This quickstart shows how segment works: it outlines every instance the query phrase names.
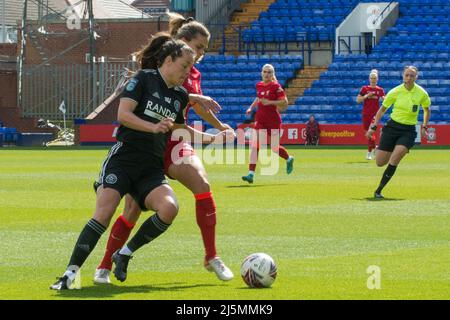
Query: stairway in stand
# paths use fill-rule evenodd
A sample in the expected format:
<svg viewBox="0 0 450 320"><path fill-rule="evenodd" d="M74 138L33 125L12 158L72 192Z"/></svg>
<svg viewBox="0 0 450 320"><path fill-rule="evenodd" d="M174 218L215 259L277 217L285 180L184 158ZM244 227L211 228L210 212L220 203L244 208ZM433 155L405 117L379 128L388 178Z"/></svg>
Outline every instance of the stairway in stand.
<svg viewBox="0 0 450 320"><path fill-rule="evenodd" d="M321 73L326 71L329 68L326 66L305 66L303 70L298 71L295 78L291 80L284 90L288 98L289 104L293 105L298 97L303 95L305 89L310 88L313 82L314 81L319 79Z"/></svg>
<svg viewBox="0 0 450 320"><path fill-rule="evenodd" d="M242 30L243 30L251 25L249 24L258 18L260 13L267 10L271 4L277 0L250 0L246 3L241 4L240 9L235 12L232 16L231 20L229 24L225 29L225 33L228 43L226 43L227 49L226 51L232 53L237 53L238 49L237 44L239 31L238 29L240 25ZM222 46L222 35L218 35L216 40L212 43L211 47L211 51L215 52L219 50Z"/></svg>

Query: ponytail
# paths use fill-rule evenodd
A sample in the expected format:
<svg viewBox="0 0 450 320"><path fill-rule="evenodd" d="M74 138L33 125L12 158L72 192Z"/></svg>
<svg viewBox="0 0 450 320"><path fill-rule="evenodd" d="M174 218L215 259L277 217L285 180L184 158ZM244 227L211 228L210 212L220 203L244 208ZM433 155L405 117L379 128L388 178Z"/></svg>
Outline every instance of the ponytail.
<svg viewBox="0 0 450 320"><path fill-rule="evenodd" d="M209 42L210 34L207 28L201 23L197 21L192 17L186 18L181 15L177 13L168 13L169 19L169 31L170 35L176 39L186 39L188 42L200 35L207 38Z"/></svg>
<svg viewBox="0 0 450 320"><path fill-rule="evenodd" d="M195 53L192 49L183 42L178 40L174 40L168 33L162 32L154 35L151 39L149 43L138 52L137 51L136 58L138 63L141 69L156 69L160 67L168 56L171 56L173 60L175 60L183 55L183 52L188 52L194 55Z"/></svg>

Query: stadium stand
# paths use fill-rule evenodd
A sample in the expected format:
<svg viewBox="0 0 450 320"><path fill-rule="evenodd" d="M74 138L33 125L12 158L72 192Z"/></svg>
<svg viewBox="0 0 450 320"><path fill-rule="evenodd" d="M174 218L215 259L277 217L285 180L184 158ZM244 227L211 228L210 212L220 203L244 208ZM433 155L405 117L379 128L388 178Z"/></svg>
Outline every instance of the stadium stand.
<svg viewBox="0 0 450 320"><path fill-rule="evenodd" d="M400 16L395 26L388 30L387 34L373 50L372 54L335 55L333 62L326 72L322 73L320 79L313 83L312 87L306 90L303 96L297 99L294 106L290 106L289 112L306 114L315 113L318 121L322 123L361 123L360 113L361 107L355 103L355 98L359 92L360 87L368 82L368 75L371 69L378 69L380 76L379 84L386 92L402 82L401 71L404 66L413 64L419 68L419 77L418 84L422 85L429 92L432 102L432 117L430 123L439 124L446 124L450 122L450 64L449 60L450 50L450 38L448 34L450 27L450 2L442 0L414 1L400 0ZM293 117L288 114L285 118L286 123Z"/></svg>
<svg viewBox="0 0 450 320"><path fill-rule="evenodd" d="M288 42L308 40L313 41L329 41L334 39L335 31L336 28L359 2L356 0L278 0L270 5L268 10L260 13L258 20L251 23L250 28L243 31L243 40L248 43L255 42Z"/></svg>
<svg viewBox="0 0 450 320"><path fill-rule="evenodd" d="M373 49L370 54L355 52L349 55L335 55L328 69L297 99L293 103L282 117L285 123L306 122L310 114L314 114L320 123L339 123L353 124L360 123L361 106L356 104L356 98L362 85L367 84L370 69L377 69L380 73L379 85L387 91L402 82L401 71L405 65L415 64L420 70L418 83L427 89L431 97L433 114L430 123L440 124L450 122L450 31L450 4L448 0L400 0L400 16L396 23ZM336 28L360 1L336 0L278 0L271 4L268 10L261 12L259 16L244 33L243 40L249 42L284 42L297 41L299 35L307 35L310 41L327 41L334 40ZM240 56L236 58L222 55L216 56L206 56L200 67L203 74L204 93L216 97L223 107L221 119L235 125L245 120L244 110L253 101L255 94L254 86L260 78L259 71L263 63L271 63L275 66L280 83L285 86L288 79L292 78L299 66L289 67L290 55L284 56L281 63L279 55ZM191 119L198 120L194 114Z"/></svg>
<svg viewBox="0 0 450 320"><path fill-rule="evenodd" d="M279 55L242 55L238 56L228 55L206 55L197 68L202 72L202 86L204 94L214 97L221 105L223 109L219 115L220 119L234 127L245 120L245 111L256 97L255 84L261 80L261 69L264 64L271 63L275 67L277 79L283 87L289 79L293 78L296 72L303 68L303 57L300 55L287 55L283 56ZM193 111L189 115L189 121L199 121L200 119Z"/></svg>

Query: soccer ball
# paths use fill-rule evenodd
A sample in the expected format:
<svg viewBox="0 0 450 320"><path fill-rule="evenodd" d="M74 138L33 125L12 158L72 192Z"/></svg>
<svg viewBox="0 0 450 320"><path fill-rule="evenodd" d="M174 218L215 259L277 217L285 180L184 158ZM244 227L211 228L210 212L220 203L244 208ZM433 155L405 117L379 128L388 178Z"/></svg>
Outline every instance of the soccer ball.
<svg viewBox="0 0 450 320"><path fill-rule="evenodd" d="M244 281L249 287L254 288L270 287L275 280L277 273L277 268L275 263L273 259L268 255L264 253L255 253L246 257L243 262L241 266L241 275Z"/></svg>

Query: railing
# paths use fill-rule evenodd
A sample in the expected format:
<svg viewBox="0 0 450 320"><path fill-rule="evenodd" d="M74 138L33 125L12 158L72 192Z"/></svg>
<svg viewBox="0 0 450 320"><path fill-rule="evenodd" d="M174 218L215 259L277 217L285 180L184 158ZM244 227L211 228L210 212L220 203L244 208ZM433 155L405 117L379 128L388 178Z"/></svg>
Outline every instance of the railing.
<svg viewBox="0 0 450 320"><path fill-rule="evenodd" d="M338 49L338 54L346 52L352 54L358 53L360 54L364 53L366 54L370 54L372 50L375 45L376 38L373 36L370 37L370 43L368 40L369 38L366 36L339 36L337 45ZM355 47L355 42L357 43L356 48ZM341 47L344 46L345 50Z"/></svg>
<svg viewBox="0 0 450 320"><path fill-rule="evenodd" d="M318 31L313 33L305 31L300 31L295 34L295 40L287 40L270 42L264 41L256 41L244 42L241 46L245 54L259 54L276 53L278 54L301 53L304 57L306 52L311 56L312 52L323 51L334 51L334 38L328 36L335 35L328 32L322 32ZM313 49L313 43L320 43L325 42L330 43L330 47L325 49L319 49L317 48ZM262 33L261 36L262 39L274 37L273 34L266 34ZM323 40L325 36L332 40Z"/></svg>
<svg viewBox="0 0 450 320"><path fill-rule="evenodd" d="M218 35L221 39L221 46L218 51L222 54L229 52L241 54L258 54L275 53L279 54L298 53L305 54L305 52L334 50L335 31L334 27L321 30L314 29L310 26L305 27L293 33L284 25L283 32L277 33L273 31L265 32L263 30L256 36L249 37L247 33L249 25L238 25L232 26L222 23L214 25L215 30L219 30ZM312 49L312 43L326 42L331 44L329 48L321 50L316 49ZM232 32L227 36L226 29Z"/></svg>
<svg viewBox="0 0 450 320"><path fill-rule="evenodd" d="M233 12L239 8L241 4L247 2L246 0L222 0L221 2L218 0L211 1L211 0L197 0L196 5L196 19L200 21L206 25L209 29L211 33L211 41L215 41L221 29L217 27L219 25L229 21ZM208 5L206 6L204 5L205 1Z"/></svg>
<svg viewBox="0 0 450 320"><path fill-rule="evenodd" d="M44 66L38 68L27 66L24 71L23 101L21 106L23 111L24 116L40 117L52 120L59 119L61 115L58 107L64 99L67 111L66 116L68 119L83 118L93 111L96 107L113 93L116 87L124 68L135 69L133 62L107 62L99 61L94 64L94 76L92 81L90 76L89 69L89 64L78 65ZM91 82L96 83L95 87Z"/></svg>
<svg viewBox="0 0 450 320"><path fill-rule="evenodd" d="M383 10L373 22L372 22L374 26L376 26L378 22L378 20L383 18L384 16L385 11L390 10L390 8L391 4L392 4L397 1L391 1Z"/></svg>

